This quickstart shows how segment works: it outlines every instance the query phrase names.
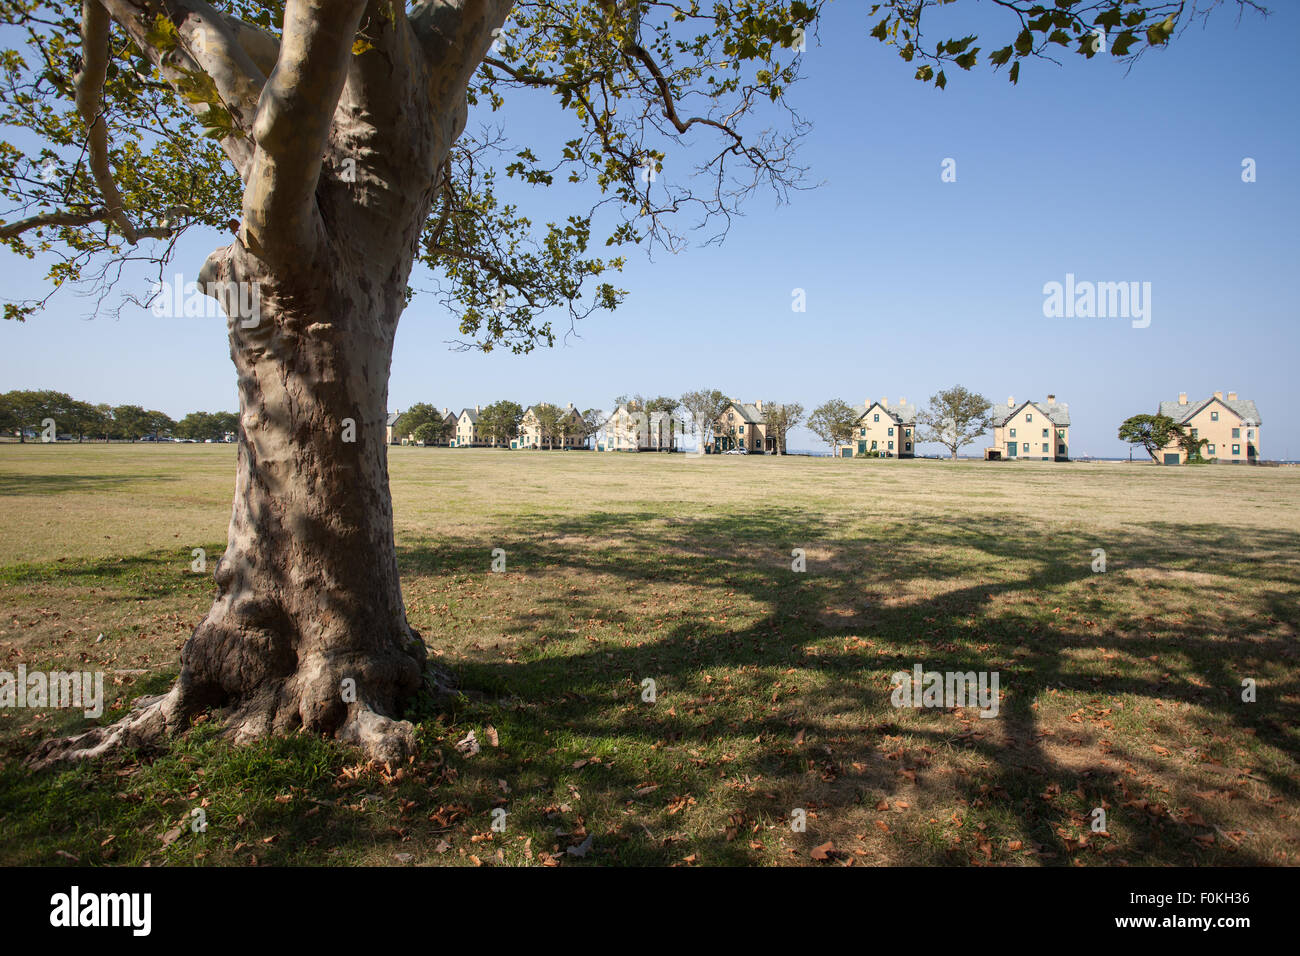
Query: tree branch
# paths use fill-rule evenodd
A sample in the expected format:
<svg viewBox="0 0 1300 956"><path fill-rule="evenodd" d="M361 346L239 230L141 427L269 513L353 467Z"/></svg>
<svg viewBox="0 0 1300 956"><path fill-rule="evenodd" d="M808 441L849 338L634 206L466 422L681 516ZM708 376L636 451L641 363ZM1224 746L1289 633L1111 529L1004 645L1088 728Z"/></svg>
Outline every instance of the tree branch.
<svg viewBox="0 0 1300 956"><path fill-rule="evenodd" d="M290 0L286 5L283 36L277 63L263 89L254 126L256 147L243 201L244 222L241 236L247 248L259 255L299 252L314 245L320 223L313 200L332 123L347 76L357 31L366 0Z"/></svg>
<svg viewBox="0 0 1300 956"><path fill-rule="evenodd" d="M124 200L116 184L109 160L107 124L101 114L102 94L108 66L110 21L108 13L98 0L83 0L81 24L82 48L82 69L74 78L76 104L87 130L87 149L91 173L104 200L108 218L119 228L128 243L134 244L139 241L139 236L124 207Z"/></svg>

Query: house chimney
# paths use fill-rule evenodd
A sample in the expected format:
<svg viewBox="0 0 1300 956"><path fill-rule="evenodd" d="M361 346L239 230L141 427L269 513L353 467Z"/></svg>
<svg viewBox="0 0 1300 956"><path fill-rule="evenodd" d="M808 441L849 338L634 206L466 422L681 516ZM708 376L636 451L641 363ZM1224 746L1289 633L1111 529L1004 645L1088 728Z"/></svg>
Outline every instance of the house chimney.
<svg viewBox="0 0 1300 956"><path fill-rule="evenodd" d="M1184 405L1188 404L1186 392L1180 392L1178 401L1179 405Z"/></svg>
<svg viewBox="0 0 1300 956"><path fill-rule="evenodd" d="M447 417L448 413L448 409L447 407L443 407L442 412L443 418Z"/></svg>
<svg viewBox="0 0 1300 956"><path fill-rule="evenodd" d="M1048 394L1046 398L1048 404L1052 404L1056 402L1055 401L1056 396L1053 394Z"/></svg>
<svg viewBox="0 0 1300 956"><path fill-rule="evenodd" d="M757 400L753 403L758 411L763 411L763 400Z"/></svg>
<svg viewBox="0 0 1300 956"><path fill-rule="evenodd" d="M1227 393L1227 399L1230 401L1236 401L1238 396L1236 392L1231 391Z"/></svg>
<svg viewBox="0 0 1300 956"><path fill-rule="evenodd" d="M1216 391L1213 393L1215 398L1219 400L1222 400L1224 396L1222 391Z"/></svg>
<svg viewBox="0 0 1300 956"><path fill-rule="evenodd" d="M477 413L481 411L481 407L480 406L476 404L475 409L476 413Z"/></svg>
<svg viewBox="0 0 1300 956"><path fill-rule="evenodd" d="M573 403L569 402L568 404L567 402L567 408L569 409L573 409L574 407Z"/></svg>
<svg viewBox="0 0 1300 956"><path fill-rule="evenodd" d="M900 397L899 402L899 406L904 406L906 405L906 401L904 397Z"/></svg>
<svg viewBox="0 0 1300 956"><path fill-rule="evenodd" d="M1007 402L1007 408L1014 408L1015 402L1013 396L1009 396Z"/></svg>
<svg viewBox="0 0 1300 956"><path fill-rule="evenodd" d="M888 401L887 397L882 397L880 400L880 404L884 407L888 408Z"/></svg>

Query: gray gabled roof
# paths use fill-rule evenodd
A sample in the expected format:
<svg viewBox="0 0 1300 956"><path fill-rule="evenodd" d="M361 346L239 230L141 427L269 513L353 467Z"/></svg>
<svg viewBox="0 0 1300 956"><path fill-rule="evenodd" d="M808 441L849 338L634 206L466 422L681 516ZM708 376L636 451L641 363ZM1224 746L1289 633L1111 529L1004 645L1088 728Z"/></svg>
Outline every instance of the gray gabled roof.
<svg viewBox="0 0 1300 956"><path fill-rule="evenodd" d="M1186 422L1210 405L1217 402L1223 405L1236 414L1243 420L1249 419L1258 425L1263 424L1254 400L1226 399L1213 397L1184 405L1176 401L1160 401L1158 414L1166 416L1180 423Z"/></svg>
<svg viewBox="0 0 1300 956"><path fill-rule="evenodd" d="M1020 403L1013 408L1009 409L1004 406L996 406L991 414L993 426L1000 427L1016 415L1027 406L1031 405L1046 416L1056 426L1067 426L1071 425L1068 409L1068 403L1051 403L1028 400Z"/></svg>
<svg viewBox="0 0 1300 956"><path fill-rule="evenodd" d="M878 407L898 425L910 425L915 424L917 415L917 408L911 403L890 403L878 401L872 401L861 406L856 420L861 421L874 407ZM856 411L860 406L854 406Z"/></svg>
<svg viewBox="0 0 1300 956"><path fill-rule="evenodd" d="M477 424L479 420L479 413L476 411L468 408L464 408L459 416L457 416L458 420L462 416L468 416L471 423L473 424Z"/></svg>
<svg viewBox="0 0 1300 956"><path fill-rule="evenodd" d="M389 412L386 421L386 426L392 427L400 417L402 413L399 411L397 412Z"/></svg>

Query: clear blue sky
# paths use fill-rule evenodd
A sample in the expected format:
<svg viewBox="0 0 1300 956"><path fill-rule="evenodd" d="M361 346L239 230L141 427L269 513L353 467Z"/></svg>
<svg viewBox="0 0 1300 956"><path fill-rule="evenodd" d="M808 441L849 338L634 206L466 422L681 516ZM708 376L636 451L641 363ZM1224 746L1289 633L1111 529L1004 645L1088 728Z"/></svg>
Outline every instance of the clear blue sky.
<svg viewBox="0 0 1300 956"><path fill-rule="evenodd" d="M1143 59L1130 74L1109 57L1027 63L1015 88L999 73L950 71L947 91L919 84L895 54L867 36L866 5L833 3L791 98L815 125L799 157L823 185L783 206L757 195L722 246L633 259L617 283L631 292L623 308L581 322L577 339L523 357L450 351L457 324L430 296L417 297L401 322L391 384L393 410L420 400L456 408L506 398L608 408L619 393L679 394L688 388L717 387L741 399L797 400L810 409L828 398L904 397L917 402L958 381L998 402L1054 394L1071 405L1074 455L1125 456L1115 429L1128 414L1154 411L1159 400L1234 390L1261 408L1263 457L1300 459L1297 274L1300 256L1300 128L1297 120L1300 13L1291 0L1278 0L1268 20L1226 10ZM222 321L158 318L133 307L117 318L86 318L89 302L66 294L27 324L0 323L0 388L56 388L94 402L143 404L173 414L236 407L235 383ZM1137 330L1125 319L1044 318L1042 286L1069 273L1082 280L1151 282L1151 324ZM554 112L534 98L496 115L514 139L558 146ZM6 299L38 293L39 268L0 251L0 274ZM174 268L192 275L221 237L193 233L181 244ZM1009 43L1006 20L984 4L973 7L975 25ZM807 313L791 312L791 289L806 289ZM956 159L957 183L940 182L941 161ZM1257 160L1257 182L1241 182L1242 158ZM538 220L561 212L554 196L539 205ZM817 447L813 437L800 429L791 447Z"/></svg>

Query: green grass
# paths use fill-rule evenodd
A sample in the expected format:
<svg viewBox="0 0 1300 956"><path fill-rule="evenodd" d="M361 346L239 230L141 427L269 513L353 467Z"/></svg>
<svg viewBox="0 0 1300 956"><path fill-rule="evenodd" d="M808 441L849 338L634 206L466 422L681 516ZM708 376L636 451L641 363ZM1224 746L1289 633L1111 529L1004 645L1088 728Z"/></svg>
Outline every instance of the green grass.
<svg viewBox="0 0 1300 956"><path fill-rule="evenodd" d="M89 724L70 712L0 710L0 860L10 863L81 864L811 864L811 848L833 841L836 864L1296 864L1298 846L1297 596L1300 589L1300 470L1220 467L1172 469L1114 464L950 463L394 449L390 455L398 545L409 618L460 685L455 699L415 705L422 754L407 767L368 766L348 747L300 735L233 750L202 723L161 753L31 774L21 762L39 740ZM228 513L234 451L218 447L26 447L0 446L0 501L8 517L0 544L0 668L105 670L112 716L174 678L180 646L211 600L211 579L188 571L192 547L220 554ZM1003 694L998 718L982 720L975 710L899 710L890 705L889 675L918 663L935 670L998 670ZM472 758L453 748L472 729L483 746ZM507 573L489 572L495 547L507 550ZM1241 679L1257 681L1258 702L1240 701ZM1107 833L1091 833L1090 814L1106 809ZM1106 573L1091 572L1093 548L1107 550ZM793 548L805 550L807 573L791 571ZM206 832L189 829L193 809L206 813ZM794 809L806 812L805 833L788 825ZM493 810L506 810L505 833L492 831ZM656 682L657 702L641 700L646 679Z"/></svg>

